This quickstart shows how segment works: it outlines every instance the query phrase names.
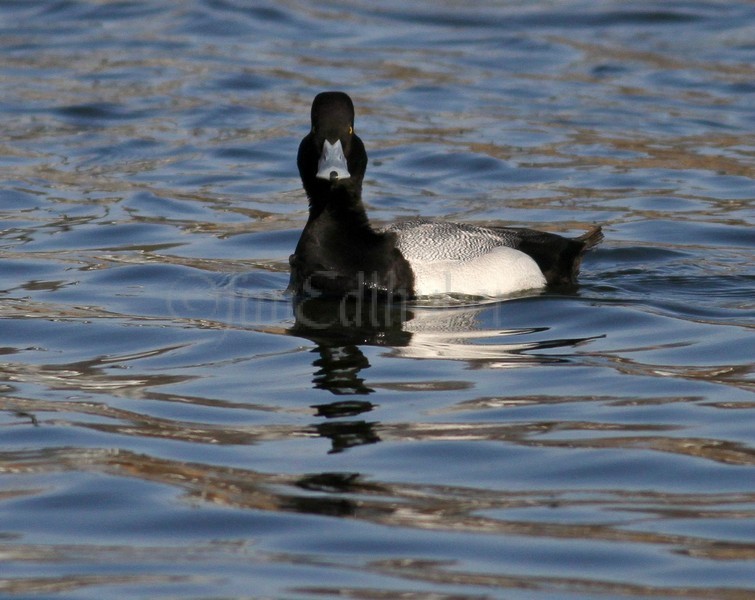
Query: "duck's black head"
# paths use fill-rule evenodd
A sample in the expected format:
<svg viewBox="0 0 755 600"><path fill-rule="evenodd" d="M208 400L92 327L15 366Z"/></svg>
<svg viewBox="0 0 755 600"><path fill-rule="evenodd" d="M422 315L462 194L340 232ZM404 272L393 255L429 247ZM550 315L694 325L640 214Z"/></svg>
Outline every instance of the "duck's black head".
<svg viewBox="0 0 755 600"><path fill-rule="evenodd" d="M340 196L343 191L358 201L361 194L361 187L367 164L367 155L361 140L354 131L354 106L349 96L342 92L333 91L319 93L314 99L311 110L311 130L300 143L297 162L303 185L313 205L325 205L335 195Z"/></svg>

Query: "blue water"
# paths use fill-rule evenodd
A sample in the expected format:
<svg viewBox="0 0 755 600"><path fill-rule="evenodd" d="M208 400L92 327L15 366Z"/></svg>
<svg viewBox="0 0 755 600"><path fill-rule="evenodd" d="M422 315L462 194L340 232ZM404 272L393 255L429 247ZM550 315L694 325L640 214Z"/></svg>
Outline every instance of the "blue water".
<svg viewBox="0 0 755 600"><path fill-rule="evenodd" d="M12 598L294 598L538 598L750 598L755 592L755 234L755 5L748 1L646 2L272 1L117 2L8 0L0 6L0 596ZM306 202L294 163L298 142L308 129L310 100L323 89L345 89L357 103L356 127L370 155L364 198L375 223L412 215L440 216L477 224L510 224L575 235L602 223L607 240L584 260L579 290L527 294L495 301L449 298L398 306L378 314L311 302L296 310L286 293L289 257L306 218Z"/></svg>

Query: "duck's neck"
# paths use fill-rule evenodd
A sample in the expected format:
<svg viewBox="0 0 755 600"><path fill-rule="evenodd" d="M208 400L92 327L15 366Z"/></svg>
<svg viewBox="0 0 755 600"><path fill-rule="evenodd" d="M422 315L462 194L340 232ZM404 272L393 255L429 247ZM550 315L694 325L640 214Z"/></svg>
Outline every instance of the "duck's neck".
<svg viewBox="0 0 755 600"><path fill-rule="evenodd" d="M360 229L371 229L366 211L361 199L361 185L331 185L326 182L326 187L316 190L309 194L310 204L310 213L309 218L310 222L323 218L339 222L353 231Z"/></svg>
<svg viewBox="0 0 755 600"><path fill-rule="evenodd" d="M291 288L299 292L316 290L320 293L345 296L366 293L406 297L413 293L413 276L409 265L397 249L395 234L373 229L370 224L361 197L361 180L330 185L329 181L322 183L328 185L305 186L310 200L310 216L291 259L292 271Z"/></svg>

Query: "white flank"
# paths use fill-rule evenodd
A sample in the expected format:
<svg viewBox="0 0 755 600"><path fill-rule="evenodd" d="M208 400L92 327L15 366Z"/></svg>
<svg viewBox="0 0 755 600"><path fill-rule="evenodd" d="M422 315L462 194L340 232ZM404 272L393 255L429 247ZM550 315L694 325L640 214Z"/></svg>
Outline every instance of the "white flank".
<svg viewBox="0 0 755 600"><path fill-rule="evenodd" d="M451 293L494 297L514 293L520 291L545 287L546 280L535 261L524 253L512 248L501 246L475 258L465 260L421 261L409 261L415 276L415 292L417 296L425 296Z"/></svg>

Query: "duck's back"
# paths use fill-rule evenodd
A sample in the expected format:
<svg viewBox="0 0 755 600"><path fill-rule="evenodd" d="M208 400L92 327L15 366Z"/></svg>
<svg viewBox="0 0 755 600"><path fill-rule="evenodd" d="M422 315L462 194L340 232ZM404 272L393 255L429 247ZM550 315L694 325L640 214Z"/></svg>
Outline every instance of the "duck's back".
<svg viewBox="0 0 755 600"><path fill-rule="evenodd" d="M392 223L386 230L396 233L398 249L409 262L416 273L433 273L434 277L453 270L455 280L462 280L465 272L475 273L475 279L481 282L488 278L496 280L491 285L501 289L520 286L538 287L544 285L570 285L576 283L582 254L601 241L603 236L599 226L572 240L555 234L525 228L487 227L421 218L413 218Z"/></svg>
<svg viewBox="0 0 755 600"><path fill-rule="evenodd" d="M459 223L422 218L413 218L394 222L385 229L397 234L397 246L407 260L428 262L441 261L464 261L476 258L502 246L516 248L517 240L515 234L505 229L498 231L494 229Z"/></svg>
<svg viewBox="0 0 755 600"><path fill-rule="evenodd" d="M463 293L473 295L496 296L544 286L547 282L536 262L526 254L514 248L517 242L515 233L507 230L497 231L493 229L471 225L429 219L416 218L395 222L386 229L396 234L396 246L412 267L415 278L415 291L418 296L452 293Z"/></svg>

